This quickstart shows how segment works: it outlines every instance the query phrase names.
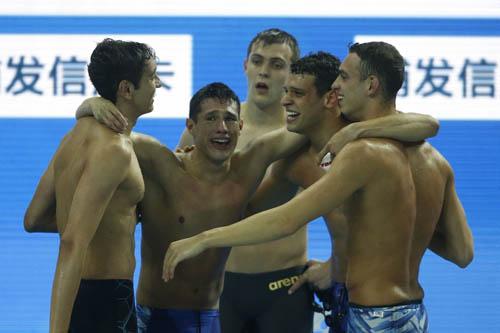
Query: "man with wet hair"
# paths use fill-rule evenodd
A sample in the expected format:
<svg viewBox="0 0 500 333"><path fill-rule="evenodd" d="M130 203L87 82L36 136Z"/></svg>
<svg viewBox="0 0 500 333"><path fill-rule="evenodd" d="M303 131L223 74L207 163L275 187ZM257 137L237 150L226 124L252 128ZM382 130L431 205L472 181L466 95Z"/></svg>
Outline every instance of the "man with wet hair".
<svg viewBox="0 0 500 333"><path fill-rule="evenodd" d="M305 190L324 175L331 165L332 159L329 154L318 166L316 157L329 138L335 134L337 146L346 144L346 141L365 136L378 137L389 137L405 141L419 141L436 134L438 125L436 120L429 116L414 114L399 114L374 120L349 124L340 114L336 98L330 88L338 75L340 63L338 58L328 53L320 51L306 56L291 64L290 74L285 83L282 103L287 115L287 130L305 135L310 141L310 145L304 147L292 155L273 164L270 174L261 183L258 195L254 197L254 201L272 202L276 196L276 189L296 186ZM308 268L289 291L294 292L306 281L316 290L325 292L329 301L328 308L332 309L329 322L332 333L345 332L348 301L345 283L346 266L345 257L347 233L347 225L341 209L336 209L323 216L331 238L332 253L330 259L323 264L311 259L307 264Z"/></svg>
<svg viewBox="0 0 500 333"><path fill-rule="evenodd" d="M136 222L136 206L144 195L144 182L129 134L138 117L152 111L155 91L159 84L154 51L146 44L105 39L93 51L88 69L90 78L98 93L119 108L129 124L120 135L90 118L81 119L63 139L41 179L26 212L24 225L27 232L58 232L60 236L59 255L53 284L50 317L50 332L136 332L137 328L133 286L132 281L135 267L134 248L134 233Z"/></svg>
<svg viewBox="0 0 500 333"><path fill-rule="evenodd" d="M389 139L363 139L350 142L337 153L330 170L319 180L286 204L252 216L231 226L210 230L194 237L172 243L166 255L164 265L164 277L167 281L173 277L176 264L207 249L223 246L237 246L269 241L291 234L316 217L327 214L336 208L342 207L347 223L346 254L346 283L350 305L347 316L347 332L428 332L427 313L422 303L423 291L418 282L418 272L423 253L428 248L461 267L466 267L473 258L473 241L462 206L455 190L453 172L447 161L428 143L403 144ZM332 86L342 116L351 121L364 121L392 116L397 113L395 106L396 95L403 82L404 60L392 45L380 42L351 45L349 54L340 67L340 74Z"/></svg>
<svg viewBox="0 0 500 333"><path fill-rule="evenodd" d="M288 295L286 287L275 288L269 287L278 281L297 278L304 270L307 259L307 229L303 228L289 237L264 244L233 248L228 259L220 305L222 331L230 333L249 332L310 332L313 326L312 293L307 287L300 288L293 296ZM276 28L260 31L249 43L244 64L244 69L247 80L247 98L241 108L241 118L245 124L241 132L237 149L242 149L250 141L274 130L286 127L286 116L281 101L285 81L289 74L290 64L300 58L300 51L296 38L287 32ZM272 207L276 204L284 203L294 196L297 191L297 186L276 187L273 202L250 201L246 215L255 213ZM177 146L181 148L194 143L186 130Z"/></svg>
<svg viewBox="0 0 500 333"><path fill-rule="evenodd" d="M270 163L298 149L305 140L299 136L282 129L257 138L240 151L234 152L243 124L239 117L240 109L239 99L231 89L222 83L211 83L198 91L191 99L189 117L186 121L186 127L193 139L196 148L190 151L174 153L153 138L142 134L133 135L134 148L137 154L145 182L145 193L141 205L142 240L141 251L142 262L137 295L139 332L219 332L218 303L223 284L223 272L229 249L217 249L206 253L182 266L179 277L166 284L161 280L161 274L163 255L171 242L217 226L227 225L238 221ZM107 104L98 104L103 100L94 100L92 108L98 118L102 118L102 112L118 112L106 109ZM79 110L79 117L84 113L90 110Z"/></svg>

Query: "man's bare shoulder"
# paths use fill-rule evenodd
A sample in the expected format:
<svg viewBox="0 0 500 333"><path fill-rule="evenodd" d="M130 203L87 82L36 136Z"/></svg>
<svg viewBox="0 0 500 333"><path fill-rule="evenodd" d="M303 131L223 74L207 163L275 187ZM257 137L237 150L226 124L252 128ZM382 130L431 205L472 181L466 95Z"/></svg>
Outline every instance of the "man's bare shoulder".
<svg viewBox="0 0 500 333"><path fill-rule="evenodd" d="M92 118L86 118L78 120L72 130L66 134L60 145L56 154L56 159L64 164L70 160L73 160L72 156L78 156L80 160L85 160L92 159L96 164L109 162L111 157L121 159L130 159L133 150L132 143L129 137L115 132L100 124Z"/></svg>
<svg viewBox="0 0 500 333"><path fill-rule="evenodd" d="M162 146L161 142L155 138L149 135L142 133L136 132L132 132L130 136L131 139L134 144L148 145L155 146Z"/></svg>
<svg viewBox="0 0 500 333"><path fill-rule="evenodd" d="M341 151L336 158L338 161L339 157L349 156L350 158L366 160L368 158L376 160L385 158L384 154L388 154L401 153L403 150L403 144L395 140L388 139L382 138L362 138L351 142L346 145Z"/></svg>
<svg viewBox="0 0 500 333"><path fill-rule="evenodd" d="M408 162L403 145L395 140L372 138L367 139L363 138L348 143L339 153L334 159L332 165L332 169L351 169L356 174L362 174L365 176L381 176L390 173Z"/></svg>
<svg viewBox="0 0 500 333"><path fill-rule="evenodd" d="M448 177L453 174L453 170L450 164L446 158L434 147L430 143L426 142L422 142L406 147L409 157L415 162L417 162L423 166L430 167L437 167L442 175L445 177Z"/></svg>
<svg viewBox="0 0 500 333"><path fill-rule="evenodd" d="M108 166L124 168L128 168L134 152L132 144L129 138L124 136L118 137L115 136L105 142L102 142L91 146L88 153L89 163L93 163L95 165L99 165L104 167Z"/></svg>
<svg viewBox="0 0 500 333"><path fill-rule="evenodd" d="M174 163L178 164L181 160L178 155L173 152L165 145L157 139L149 135L141 133L135 132L131 132L131 139L134 145L134 149L140 158L147 155L154 159L163 159L170 163Z"/></svg>

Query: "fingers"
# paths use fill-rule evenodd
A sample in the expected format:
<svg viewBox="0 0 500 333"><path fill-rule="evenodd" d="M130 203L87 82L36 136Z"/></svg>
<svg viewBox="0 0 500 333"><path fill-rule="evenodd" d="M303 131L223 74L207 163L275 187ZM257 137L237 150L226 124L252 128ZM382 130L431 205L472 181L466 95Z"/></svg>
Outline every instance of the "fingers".
<svg viewBox="0 0 500 333"><path fill-rule="evenodd" d="M299 278L292 286L288 291L289 296L290 295L294 293L297 290L304 284L308 281L306 274L304 272Z"/></svg>
<svg viewBox="0 0 500 333"><path fill-rule="evenodd" d="M187 145L189 146L185 146L181 148L179 147L176 148L175 152L178 153L187 153L195 149L195 146L193 145Z"/></svg>
<svg viewBox="0 0 500 333"><path fill-rule="evenodd" d="M164 259L163 270L162 279L166 282L173 279L174 277L174 273L177 262L176 261L176 256L170 246L166 254Z"/></svg>
<svg viewBox="0 0 500 333"><path fill-rule="evenodd" d="M124 132L124 131L128 125L126 118L124 118L122 114L116 109L110 112L111 114L111 120L114 125L118 130L117 131L121 133Z"/></svg>
<svg viewBox="0 0 500 333"><path fill-rule="evenodd" d="M309 267L317 264L321 264L321 262L317 260L313 259L311 259L306 262L306 267Z"/></svg>
<svg viewBox="0 0 500 333"><path fill-rule="evenodd" d="M324 156L331 152L331 150L330 143L327 143L317 155L316 158L316 162L318 165L322 163Z"/></svg>

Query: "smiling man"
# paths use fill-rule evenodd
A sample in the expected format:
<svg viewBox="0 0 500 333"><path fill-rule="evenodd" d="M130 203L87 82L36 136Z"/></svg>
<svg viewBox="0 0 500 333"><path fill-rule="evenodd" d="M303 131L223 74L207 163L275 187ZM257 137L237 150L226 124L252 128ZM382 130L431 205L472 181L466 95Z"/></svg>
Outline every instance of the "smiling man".
<svg viewBox="0 0 500 333"><path fill-rule="evenodd" d="M426 310L422 303L423 291L418 281L418 271L423 254L427 248L462 267L469 265L473 255L472 236L461 204L455 190L453 172L447 161L427 143L407 145L388 139L359 139L347 144L336 156L329 171L319 180L286 204L252 216L234 225L207 231L191 238L172 243L164 259L164 279L171 279L178 263L208 249L224 246L238 246L267 241L290 235L316 217L327 214L336 208L342 207L347 221L346 260L346 283L350 302L347 318L347 332L427 332L428 326ZM393 46L382 42L351 45L349 54L340 67L340 74L333 86L339 101L340 112L350 121L364 121L396 114L395 100L404 78L404 59Z"/></svg>
<svg viewBox="0 0 500 333"><path fill-rule="evenodd" d="M137 295L139 332L199 332L206 333L219 332L218 303L223 284L223 272L229 249L216 249L209 251L180 267L179 277L166 284L161 279L163 255L171 242L219 226L227 225L240 220L248 203L270 164L277 159L284 157L303 146L305 139L284 129L273 132L254 140L243 149L234 153L243 123L239 117L240 105L239 99L230 88L221 83L212 83L199 90L191 99L189 117L186 121L186 126L196 146L193 151L174 153L152 137L140 134L133 134L134 146L144 178L145 192L141 207L142 238L141 251L142 262ZM94 100L93 111L97 113L108 112L101 100Z"/></svg>
<svg viewBox="0 0 500 333"><path fill-rule="evenodd" d="M122 134L115 133L91 118L80 119L71 131L65 136L42 178L25 215L25 230L32 232L59 232L60 237L59 254L52 292L50 319L50 333L69 332L136 332L137 328L132 280L135 268L134 247L134 234L136 222L136 205L144 195L144 182L133 147L130 133L138 117L153 110L153 98L160 81L156 74L155 52L145 44L107 39L97 45L91 56L91 61L88 68L90 79L100 95L121 110L129 125Z"/></svg>

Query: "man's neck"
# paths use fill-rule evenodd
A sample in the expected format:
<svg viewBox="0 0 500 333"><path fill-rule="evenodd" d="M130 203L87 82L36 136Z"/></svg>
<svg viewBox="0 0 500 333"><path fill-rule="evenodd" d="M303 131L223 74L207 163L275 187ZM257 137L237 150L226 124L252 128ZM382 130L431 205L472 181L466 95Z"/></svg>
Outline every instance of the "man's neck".
<svg viewBox="0 0 500 333"><path fill-rule="evenodd" d="M130 134L137 121L138 116L136 112L131 108L128 105L120 103L117 103L116 106L120 111L123 116L127 121L127 126L124 131L123 134L130 136Z"/></svg>
<svg viewBox="0 0 500 333"><path fill-rule="evenodd" d="M329 141L331 137L344 127L349 124L342 118L340 114L333 114L317 122L318 126L317 126L304 134L310 139L311 147L314 152L318 153L325 145Z"/></svg>
<svg viewBox="0 0 500 333"><path fill-rule="evenodd" d="M186 169L190 175L200 180L212 183L219 183L225 180L230 170L230 158L220 163L215 162L208 159L202 152L195 148L192 152L186 155L187 159L185 161Z"/></svg>
<svg viewBox="0 0 500 333"><path fill-rule="evenodd" d="M262 109L250 100L243 103L241 111L241 117L246 125L251 126L256 126L275 127L284 126L286 123L286 114L280 102L274 103Z"/></svg>
<svg viewBox="0 0 500 333"><path fill-rule="evenodd" d="M397 113L394 100L390 101L384 102L373 101L371 104L367 105L367 108L365 112L363 112L363 118L359 121L364 121L372 119L378 118Z"/></svg>

